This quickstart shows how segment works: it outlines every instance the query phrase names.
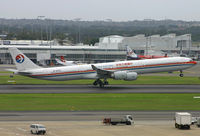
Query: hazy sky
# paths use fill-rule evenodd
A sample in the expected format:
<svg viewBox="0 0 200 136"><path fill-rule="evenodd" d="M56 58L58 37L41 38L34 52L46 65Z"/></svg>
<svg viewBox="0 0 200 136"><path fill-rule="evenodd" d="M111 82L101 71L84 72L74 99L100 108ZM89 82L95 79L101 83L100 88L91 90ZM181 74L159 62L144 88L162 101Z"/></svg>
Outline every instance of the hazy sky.
<svg viewBox="0 0 200 136"><path fill-rule="evenodd" d="M71 20L76 18L80 18L83 20L102 20L111 19L115 21L139 20L148 19L170 19L181 20L200 21L200 0L0 0L0 18L36 18L39 16L45 16L45 18L58 19L64 19Z"/></svg>

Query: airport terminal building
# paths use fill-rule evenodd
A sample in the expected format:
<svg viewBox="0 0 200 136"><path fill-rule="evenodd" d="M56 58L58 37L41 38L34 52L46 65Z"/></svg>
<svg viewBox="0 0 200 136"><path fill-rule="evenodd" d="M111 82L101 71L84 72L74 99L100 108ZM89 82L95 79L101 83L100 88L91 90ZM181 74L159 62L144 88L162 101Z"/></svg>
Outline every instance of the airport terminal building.
<svg viewBox="0 0 200 136"><path fill-rule="evenodd" d="M13 62L12 61L8 48L13 46L19 49L20 50L35 63L45 63L49 64L51 59L54 63L55 62L55 58L59 58L60 56L64 56L66 60L73 61L80 61L85 63L89 63L108 62L114 61L125 60L126 58L126 50L122 50L114 48L106 48L99 46L70 46L50 45L28 45L24 46L20 45L0 45L0 62L6 64L10 64Z"/></svg>
<svg viewBox="0 0 200 136"><path fill-rule="evenodd" d="M60 56L64 56L66 60L73 61L80 61L86 63L90 63L107 62L125 60L126 58L126 47L128 46L134 50L138 54L145 55L143 54L150 55L158 55L156 54L151 54L151 50L157 51L161 51L167 53L189 54L191 56L200 57L200 48L192 46L191 38L191 34L188 34L177 36L174 34L170 34L162 36L158 35L147 36L140 34L142 35L138 35L130 37L126 37L115 35L108 36L99 38L99 42L93 46L80 44L76 45L68 45L62 46L52 41L18 41L6 40L0 42L0 63L11 64L12 60L10 55L8 51L8 48L13 46L16 47L28 56L32 60L36 63L43 62L49 64L51 59L54 63L56 58Z"/></svg>

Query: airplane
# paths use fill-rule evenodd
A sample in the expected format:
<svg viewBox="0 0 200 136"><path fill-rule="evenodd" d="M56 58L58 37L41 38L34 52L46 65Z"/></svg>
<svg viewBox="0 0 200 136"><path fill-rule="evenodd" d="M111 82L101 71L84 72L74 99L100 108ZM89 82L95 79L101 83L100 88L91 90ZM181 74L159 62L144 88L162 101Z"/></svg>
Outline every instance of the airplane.
<svg viewBox="0 0 200 136"><path fill-rule="evenodd" d="M164 56L152 55L138 55L135 53L134 52L128 45L127 47L127 60L133 60L148 59L163 58L168 57L167 54L163 55Z"/></svg>
<svg viewBox="0 0 200 136"><path fill-rule="evenodd" d="M66 80L89 79L95 79L92 85L99 85L100 88L104 87L104 85L108 85L107 79L110 78L117 80L124 80L129 81L136 80L139 74L154 73L161 72L180 71L180 76L183 77L182 71L195 65L197 62L189 58L183 57L172 57L153 59L136 60L128 61L111 62L107 63L89 64L69 66L55 67L44 68L40 67L34 63L20 51L14 47L8 48L14 62L16 66L17 70L10 70L17 74L34 78L42 79L47 80L52 80L61 81Z"/></svg>
<svg viewBox="0 0 200 136"><path fill-rule="evenodd" d="M55 59L57 63L62 65L67 66L77 65L78 64L73 61L69 61L65 60L66 59L62 56L60 56L60 59L55 58L57 59Z"/></svg>
<svg viewBox="0 0 200 136"><path fill-rule="evenodd" d="M85 64L80 62L81 61L70 61L64 60L66 59L62 56L60 57L61 59L60 60L56 58L57 59L55 59L57 63L65 66L79 65Z"/></svg>

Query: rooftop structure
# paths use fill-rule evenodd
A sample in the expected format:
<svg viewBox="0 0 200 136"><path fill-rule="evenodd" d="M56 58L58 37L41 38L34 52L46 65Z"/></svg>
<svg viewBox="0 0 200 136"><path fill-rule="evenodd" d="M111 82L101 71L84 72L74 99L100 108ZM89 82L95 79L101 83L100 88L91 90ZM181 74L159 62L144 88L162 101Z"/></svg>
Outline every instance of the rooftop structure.
<svg viewBox="0 0 200 136"><path fill-rule="evenodd" d="M26 54L30 58L35 62L45 60L52 60L54 61L56 57L63 56L68 60L77 61L81 61L86 63L115 61L122 60L126 59L126 47L128 46L134 50L138 54L145 55L143 54L150 55L160 55L154 53L160 51L170 53L179 53L188 54L196 56L200 56L200 48L191 46L191 34L188 34L177 36L174 34L162 35L164 36L156 35L146 36L143 34L130 37L126 37L115 35L108 36L99 38L99 43L97 43L93 46L81 44L73 45L62 46L52 41L51 42L47 41L28 41L24 40L16 41L8 40L0 42L0 63L12 63L12 60L7 49L12 46L16 47ZM9 42L6 44L4 43Z"/></svg>

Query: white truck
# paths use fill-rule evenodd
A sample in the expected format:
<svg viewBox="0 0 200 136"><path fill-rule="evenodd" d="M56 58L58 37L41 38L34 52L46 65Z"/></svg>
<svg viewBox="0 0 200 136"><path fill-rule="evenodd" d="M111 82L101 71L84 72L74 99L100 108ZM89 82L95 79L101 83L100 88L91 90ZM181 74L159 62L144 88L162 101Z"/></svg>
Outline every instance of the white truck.
<svg viewBox="0 0 200 136"><path fill-rule="evenodd" d="M131 115L126 115L122 118L104 118L103 120L103 124L112 125L122 124L131 125L133 123L133 119Z"/></svg>
<svg viewBox="0 0 200 136"><path fill-rule="evenodd" d="M191 121L192 117L190 113L186 112L176 112L175 115L175 128L184 129L185 128L186 129L190 129Z"/></svg>

